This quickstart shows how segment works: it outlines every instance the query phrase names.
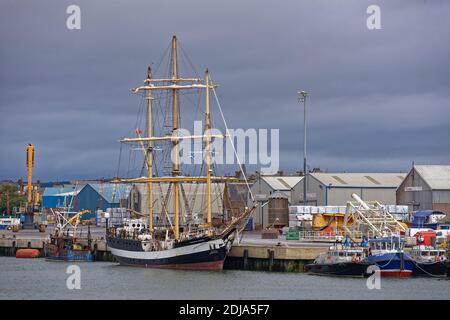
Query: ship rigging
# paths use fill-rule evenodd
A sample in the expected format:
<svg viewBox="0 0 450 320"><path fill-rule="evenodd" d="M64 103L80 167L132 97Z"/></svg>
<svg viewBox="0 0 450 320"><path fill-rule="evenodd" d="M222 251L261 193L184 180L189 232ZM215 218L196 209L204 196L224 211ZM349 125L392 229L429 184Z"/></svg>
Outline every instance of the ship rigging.
<svg viewBox="0 0 450 320"><path fill-rule="evenodd" d="M179 77L177 36L173 36L170 47L169 76L153 79L152 68L148 68L144 85L131 89L134 94L142 94L146 102L146 131L144 136L142 129L136 128L135 132L137 137L120 139L121 143L133 146L142 151L146 176L135 178L116 178L111 182L120 183L145 184L147 195L148 224L128 221L121 227L108 229L107 241L112 253L121 264L149 267L186 269L222 269L225 258L235 238L237 232L241 231L256 205L247 206L242 213L219 226L213 223L212 205L214 201L212 189L214 183L231 181L228 177L214 175L215 166L212 159L212 142L216 139L226 139L227 135L213 134L209 93L213 92L226 128L226 122L215 92L216 85L211 82L209 71L205 71L203 78L195 77ZM179 129L181 128L180 93L185 91L204 92L204 129L202 135L179 135ZM182 172L180 160L180 142L186 140L202 140L202 162L198 173L193 169L189 174ZM197 212L193 213L183 187L186 184L203 185L206 192L206 196ZM162 108L155 108L155 102L163 98L167 98L166 110L171 110L163 115ZM166 155L170 154L170 175L162 176L158 173L168 168ZM163 118L164 125L158 124L158 116ZM165 148L170 150L163 156L160 151ZM161 162L157 162L157 158L164 158ZM165 185L165 195L161 185ZM199 217L205 220L199 223ZM180 226L181 219L185 225Z"/></svg>

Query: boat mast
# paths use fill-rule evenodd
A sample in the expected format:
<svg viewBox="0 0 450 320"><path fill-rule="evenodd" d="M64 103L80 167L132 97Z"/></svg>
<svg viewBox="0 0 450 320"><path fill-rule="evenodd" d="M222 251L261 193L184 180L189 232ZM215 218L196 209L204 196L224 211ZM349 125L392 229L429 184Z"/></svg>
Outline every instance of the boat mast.
<svg viewBox="0 0 450 320"><path fill-rule="evenodd" d="M177 67L177 40L176 35L173 35L172 40L171 52L172 80L173 85L176 85L178 76ZM174 202L175 224L175 229L174 231L176 241L179 239L179 185L176 180L174 183ZM178 140L173 140L172 176L175 177L179 176L180 172L179 165L179 157ZM177 89L173 88L172 91L172 101L173 133L175 133L178 128L178 112Z"/></svg>
<svg viewBox="0 0 450 320"><path fill-rule="evenodd" d="M211 176L212 172L211 168L210 147L211 140L210 137L210 133L211 125L210 120L209 97L209 73L207 68L205 74L205 93L206 101L205 106L206 104L205 111L205 134L204 132L205 137L206 167L207 189L207 221L208 227L211 227L212 221L211 196Z"/></svg>
<svg viewBox="0 0 450 320"><path fill-rule="evenodd" d="M150 179L148 183L148 195L149 217L149 231L152 232L153 230L153 188L151 179L153 176L153 172L152 168L153 164L153 156L152 152L153 142L149 139L148 144L146 159L147 157L147 166L148 176ZM153 137L152 114L152 97L151 90L148 90L147 101L148 99L148 107L147 130L147 134L148 138ZM152 77L151 68L149 65L148 70L147 79L146 81L149 85Z"/></svg>

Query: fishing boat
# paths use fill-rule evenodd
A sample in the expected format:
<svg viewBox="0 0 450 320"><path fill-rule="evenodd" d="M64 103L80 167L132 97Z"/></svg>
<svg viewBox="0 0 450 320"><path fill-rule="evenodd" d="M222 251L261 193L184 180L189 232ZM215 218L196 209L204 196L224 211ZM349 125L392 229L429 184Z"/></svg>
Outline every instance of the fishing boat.
<svg viewBox="0 0 450 320"><path fill-rule="evenodd" d="M75 262L93 262L95 259L95 252L91 246L90 226L88 226L87 242L83 243L78 236L77 228L80 223L80 219L82 215L89 212L88 210L81 211L70 217L69 216L67 211L60 211L51 209L55 216L57 223L54 231L50 236L50 241L44 245L44 250L46 261Z"/></svg>
<svg viewBox="0 0 450 320"><path fill-rule="evenodd" d="M330 247L328 251L320 255L315 259L314 263L308 264L305 267L305 271L309 273L318 275L337 276L364 277L369 275L367 269L371 264L365 258L367 254L366 248L360 247L349 247L337 244Z"/></svg>
<svg viewBox="0 0 450 320"><path fill-rule="evenodd" d="M222 270L225 258L237 234L243 227L253 211L254 207L245 207L243 212L221 225L213 225L212 208L212 193L213 184L219 182L226 183L230 178L215 175L214 170L217 164L213 164L211 145L214 139L221 139L227 136L211 133L212 126L209 97L212 90L217 100L214 89L216 85L211 82L208 70L205 71L204 78L184 77L179 76L177 36L173 36L170 47L170 56L168 62L169 75L164 75L160 78L153 78L151 66L147 70L147 76L143 86L132 89L132 93L141 94L146 103L145 121L146 125L145 135L140 128L135 128L136 138L123 138L120 142L134 146L135 150L142 150L144 166L148 175L135 178L115 178L111 182L118 183L145 184L147 189L147 211L141 214L149 217L144 223L126 223L120 227L107 229L107 244L112 254L121 265L160 268L206 270ZM179 102L185 91L204 92L205 107L201 114L204 125L201 135L180 135L182 109ZM180 144L182 140L202 140L202 159L199 172L191 169L188 173L183 173L180 164ZM198 194L204 205L193 209L184 193L184 184L204 185L207 193ZM164 160L164 152L167 148L170 153L170 164L161 164ZM186 110L189 117L194 114L194 110ZM166 169L171 172L167 175L159 175ZM161 99L166 99L162 109Z"/></svg>
<svg viewBox="0 0 450 320"><path fill-rule="evenodd" d="M450 276L448 272L450 267L450 261L445 257L446 251L443 249L437 249L432 246L419 245L414 247L409 254L414 262L413 276L438 277L443 277Z"/></svg>
<svg viewBox="0 0 450 320"><path fill-rule="evenodd" d="M410 256L404 253L403 251L405 240L396 235L394 236L371 239L369 239L369 247L367 261L378 266L380 269L381 276L394 277L410 277L414 268L414 264Z"/></svg>
<svg viewBox="0 0 450 320"><path fill-rule="evenodd" d="M72 236L68 235L66 236L62 235L54 236L56 235L51 235L50 243L46 244L45 248L46 256L46 261L74 262L92 262L95 260L95 256L94 252L89 245L83 244Z"/></svg>

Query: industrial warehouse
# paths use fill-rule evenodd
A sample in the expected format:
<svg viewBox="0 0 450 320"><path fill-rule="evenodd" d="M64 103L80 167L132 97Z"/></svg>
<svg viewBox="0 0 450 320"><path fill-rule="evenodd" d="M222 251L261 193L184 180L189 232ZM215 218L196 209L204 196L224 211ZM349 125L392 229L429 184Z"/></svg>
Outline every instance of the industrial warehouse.
<svg viewBox="0 0 450 320"><path fill-rule="evenodd" d="M414 165L397 189L396 194L396 202L399 204L407 205L411 211L424 210L434 210L443 212L449 215L450 211L450 165Z"/></svg>

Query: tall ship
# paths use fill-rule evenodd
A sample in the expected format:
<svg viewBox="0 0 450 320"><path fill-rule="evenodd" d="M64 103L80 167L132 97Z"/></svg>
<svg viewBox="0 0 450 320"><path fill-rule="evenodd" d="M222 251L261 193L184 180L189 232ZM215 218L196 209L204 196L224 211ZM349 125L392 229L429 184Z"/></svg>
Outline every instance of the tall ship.
<svg viewBox="0 0 450 320"><path fill-rule="evenodd" d="M136 151L142 151L143 162L142 169L145 174L135 178L114 178L112 183L125 183L141 186L146 194L146 208L139 212L132 210L137 216L132 219L125 220L122 226L107 228L107 244L117 261L123 265L157 268L207 270L222 270L225 259L238 232L243 229L255 206L245 206L242 211L228 219L213 217L213 204L220 200L213 191L214 184L231 182L232 178L216 175L217 164L213 161L214 151L211 146L215 139L227 139L227 134L213 134L210 104L210 93L214 94L218 107L221 108L207 69L202 77L183 77L179 75L177 36L174 35L166 52L170 52L165 74L158 78L153 78L151 66L147 70L147 76L142 86L132 89L133 93L142 95L143 101L143 113L146 130L135 129L136 137L121 139L122 143L132 147ZM200 161L192 166L180 162L180 144L187 141L194 143L199 141L201 145ZM201 134L180 134L182 110L189 120L193 120L194 110L198 111L203 123ZM186 110L185 104L180 109L180 99L192 97L192 93L198 94L199 98L189 98L197 102L196 108ZM197 159L198 150L187 156ZM226 128L226 122L220 109L220 114ZM189 187L190 197L185 196ZM246 180L244 170L239 166ZM181 56L185 52L180 50ZM230 138L235 153L233 142Z"/></svg>

